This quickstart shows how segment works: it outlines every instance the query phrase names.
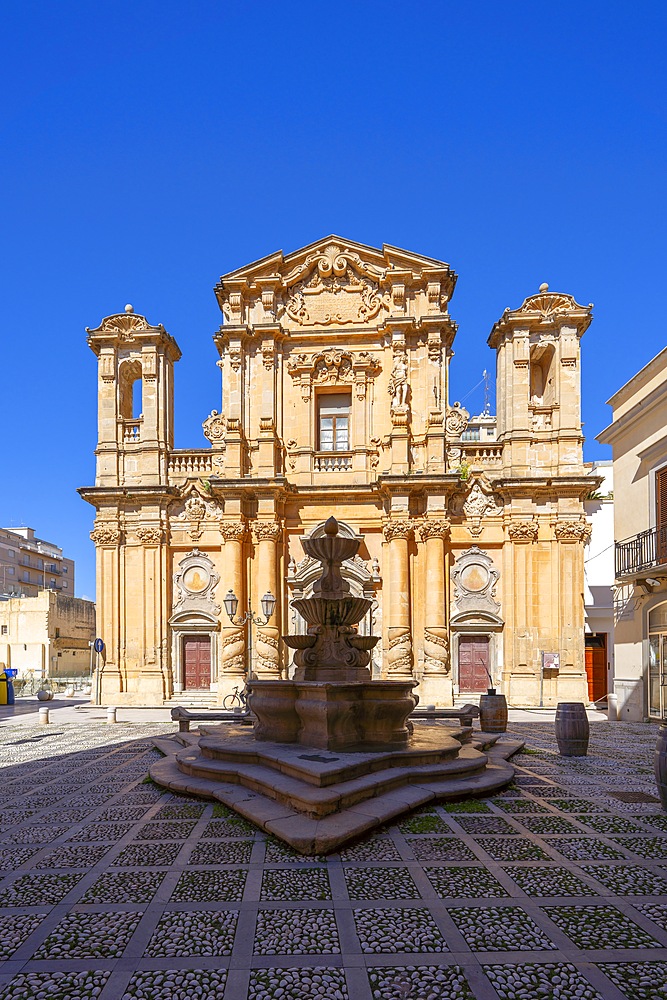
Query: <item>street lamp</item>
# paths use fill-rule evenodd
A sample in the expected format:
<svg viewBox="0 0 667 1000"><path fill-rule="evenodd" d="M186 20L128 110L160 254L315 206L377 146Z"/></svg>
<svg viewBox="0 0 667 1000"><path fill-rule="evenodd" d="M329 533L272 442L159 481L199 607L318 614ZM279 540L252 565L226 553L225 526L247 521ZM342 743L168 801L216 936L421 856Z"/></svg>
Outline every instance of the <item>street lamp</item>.
<svg viewBox="0 0 667 1000"><path fill-rule="evenodd" d="M277 598L268 590L261 599L261 605L264 619L255 613L248 602L248 608L242 617L236 618L239 601L230 587L223 601L228 618L233 625L241 627L248 623L248 675L251 680L253 676L252 665L253 646L252 641L252 624L262 627L267 625L273 614Z"/></svg>

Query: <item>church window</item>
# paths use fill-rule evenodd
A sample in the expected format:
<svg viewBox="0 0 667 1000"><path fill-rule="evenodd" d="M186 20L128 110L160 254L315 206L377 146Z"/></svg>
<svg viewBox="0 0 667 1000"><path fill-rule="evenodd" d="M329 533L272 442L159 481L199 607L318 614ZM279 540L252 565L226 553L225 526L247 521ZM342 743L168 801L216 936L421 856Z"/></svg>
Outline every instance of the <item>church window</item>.
<svg viewBox="0 0 667 1000"><path fill-rule="evenodd" d="M350 450L350 425L351 393L322 394L317 396L318 422L318 447L320 451L346 452Z"/></svg>

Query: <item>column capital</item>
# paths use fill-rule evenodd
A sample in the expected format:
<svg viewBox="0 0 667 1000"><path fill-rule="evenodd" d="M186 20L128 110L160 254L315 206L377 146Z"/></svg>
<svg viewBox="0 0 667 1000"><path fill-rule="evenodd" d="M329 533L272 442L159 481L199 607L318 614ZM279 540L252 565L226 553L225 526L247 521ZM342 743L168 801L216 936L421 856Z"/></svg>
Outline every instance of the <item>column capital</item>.
<svg viewBox="0 0 667 1000"><path fill-rule="evenodd" d="M383 533L386 541L391 541L396 538L401 539L409 539L413 537L414 530L415 526L413 520L405 518L393 520L386 522L383 527Z"/></svg>
<svg viewBox="0 0 667 1000"><path fill-rule="evenodd" d="M556 521L554 528L555 537L560 541L581 541L586 544L590 540L591 534L591 526L585 518L580 518L576 520L560 520Z"/></svg>
<svg viewBox="0 0 667 1000"><path fill-rule="evenodd" d="M219 527L220 534L224 538L225 542L230 541L236 541L240 542L244 540L247 532L247 525L243 522L220 522Z"/></svg>
<svg viewBox="0 0 667 1000"><path fill-rule="evenodd" d="M115 545L119 543L121 539L121 532L119 526L113 522L106 522L95 526L93 531L90 533L90 537L96 545Z"/></svg>
<svg viewBox="0 0 667 1000"><path fill-rule="evenodd" d="M532 520L516 521L510 522L508 526L508 534L511 540L515 542L532 542L536 540L538 535L538 525L536 520Z"/></svg>
<svg viewBox="0 0 667 1000"><path fill-rule="evenodd" d="M445 539L449 536L451 529L451 523L447 517L424 520L418 527L418 534L421 540L425 541L432 537Z"/></svg>
<svg viewBox="0 0 667 1000"><path fill-rule="evenodd" d="M279 522L271 521L256 521L252 523L251 528L254 540L257 542L268 540L276 542L281 538L282 532L282 526Z"/></svg>

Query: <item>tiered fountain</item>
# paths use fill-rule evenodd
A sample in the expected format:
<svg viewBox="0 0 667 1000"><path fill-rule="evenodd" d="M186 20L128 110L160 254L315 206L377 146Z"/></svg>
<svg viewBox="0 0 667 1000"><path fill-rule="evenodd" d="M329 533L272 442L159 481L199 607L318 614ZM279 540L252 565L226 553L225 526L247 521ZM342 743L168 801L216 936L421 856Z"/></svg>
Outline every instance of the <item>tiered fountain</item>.
<svg viewBox="0 0 667 1000"><path fill-rule="evenodd" d="M335 751L391 749L407 746L410 734L406 721L418 702L411 690L417 685L412 681L372 681L369 668L370 652L380 639L373 636L359 636L356 627L371 608L370 599L351 596L349 584L341 577L341 563L356 554L362 539L338 535L338 522L332 516L326 523L324 536L316 538L304 537L300 541L306 554L323 563L323 574L313 587L313 597L293 601L293 606L310 626L306 635L283 636L283 641L296 652L293 659L297 667L292 681L253 681L249 703L258 720L255 726L255 739L289 742Z"/></svg>
<svg viewBox="0 0 667 1000"><path fill-rule="evenodd" d="M256 718L252 735L242 726L200 727L200 733L181 733L173 740L155 741L166 757L151 767L151 778L172 790L217 799L305 854L327 852L406 811L434 799L450 799L493 792L507 784L515 772L506 759L523 744L490 734L473 734L471 728L452 725L414 726L407 719L418 701L412 692L415 681L372 681L368 665L378 637L360 636L356 627L370 609L371 601L353 596L341 573L341 563L355 555L362 539L339 536L336 518L330 517L323 537L300 539L305 552L322 563L323 571L312 596L292 603L309 625L307 634L283 637L286 644L295 650L296 671L291 681L251 681L250 706ZM321 752L304 754L304 747Z"/></svg>

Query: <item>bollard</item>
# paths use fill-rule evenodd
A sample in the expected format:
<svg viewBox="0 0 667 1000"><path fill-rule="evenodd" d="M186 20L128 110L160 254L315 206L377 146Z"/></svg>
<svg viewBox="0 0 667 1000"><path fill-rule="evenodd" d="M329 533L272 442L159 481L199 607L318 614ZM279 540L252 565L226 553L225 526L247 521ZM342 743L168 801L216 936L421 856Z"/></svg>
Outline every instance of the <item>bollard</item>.
<svg viewBox="0 0 667 1000"><path fill-rule="evenodd" d="M115 707L107 707L107 724L113 724L117 722L116 714L117 710Z"/></svg>
<svg viewBox="0 0 667 1000"><path fill-rule="evenodd" d="M618 721L618 695L609 693L607 697L608 705L608 721Z"/></svg>
<svg viewBox="0 0 667 1000"><path fill-rule="evenodd" d="M45 725L49 724L49 708L39 708L39 725Z"/></svg>

